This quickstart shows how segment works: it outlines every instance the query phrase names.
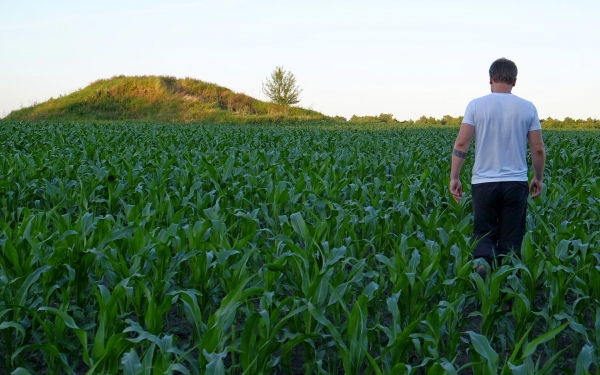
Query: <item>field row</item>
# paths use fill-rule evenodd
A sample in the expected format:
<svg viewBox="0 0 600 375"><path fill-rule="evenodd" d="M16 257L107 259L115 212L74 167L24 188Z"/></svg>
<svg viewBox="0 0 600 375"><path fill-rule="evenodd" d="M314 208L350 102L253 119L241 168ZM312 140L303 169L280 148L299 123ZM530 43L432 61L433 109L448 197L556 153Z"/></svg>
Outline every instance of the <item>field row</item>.
<svg viewBox="0 0 600 375"><path fill-rule="evenodd" d="M449 157L457 129L331 129L315 126L264 127L136 124L72 125L5 123L0 128L0 350L3 355L0 372L91 374L243 374L275 373L338 374L408 374L587 373L597 371L600 342L600 196L596 168L600 155L600 139L597 132L544 132L547 149L546 188L541 198L529 201L526 239L521 253L506 258L483 279L473 272L472 212L469 187L471 158L464 167L465 200L455 204L448 192ZM505 303L512 302L512 311L502 312Z"/></svg>

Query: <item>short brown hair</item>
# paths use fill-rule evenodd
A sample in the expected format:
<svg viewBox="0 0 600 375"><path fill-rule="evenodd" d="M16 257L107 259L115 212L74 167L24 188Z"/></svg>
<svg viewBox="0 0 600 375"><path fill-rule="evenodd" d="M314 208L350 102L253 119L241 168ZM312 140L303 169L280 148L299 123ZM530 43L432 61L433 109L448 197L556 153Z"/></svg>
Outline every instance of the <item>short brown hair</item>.
<svg viewBox="0 0 600 375"><path fill-rule="evenodd" d="M505 58L500 58L493 62L489 70L489 74L494 82L501 82L506 83L512 85L517 77L518 70L516 64L512 61Z"/></svg>

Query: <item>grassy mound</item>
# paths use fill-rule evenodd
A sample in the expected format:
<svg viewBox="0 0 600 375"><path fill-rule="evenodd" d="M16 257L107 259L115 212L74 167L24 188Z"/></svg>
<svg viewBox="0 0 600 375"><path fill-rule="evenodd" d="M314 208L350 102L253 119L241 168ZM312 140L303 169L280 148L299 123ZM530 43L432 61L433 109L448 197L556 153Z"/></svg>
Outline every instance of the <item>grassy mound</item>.
<svg viewBox="0 0 600 375"><path fill-rule="evenodd" d="M182 123L206 121L213 122L256 123L311 120L326 120L326 116L318 112L297 107L284 108L271 103L264 102L220 86L190 78L180 79L164 76L119 76L109 79L104 79L94 82L85 88L65 96L51 99L43 103L11 112L5 120L48 121L106 121L129 120Z"/></svg>

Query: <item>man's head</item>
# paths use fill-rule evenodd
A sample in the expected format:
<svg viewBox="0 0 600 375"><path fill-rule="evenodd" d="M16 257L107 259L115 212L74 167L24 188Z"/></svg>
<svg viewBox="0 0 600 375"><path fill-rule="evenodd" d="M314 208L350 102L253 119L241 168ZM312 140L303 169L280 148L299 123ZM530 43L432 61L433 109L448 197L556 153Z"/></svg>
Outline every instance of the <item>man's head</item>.
<svg viewBox="0 0 600 375"><path fill-rule="evenodd" d="M491 83L504 83L511 86L514 86L516 81L518 71L516 64L512 61L505 58L500 58L492 63L489 70L489 74L491 79Z"/></svg>

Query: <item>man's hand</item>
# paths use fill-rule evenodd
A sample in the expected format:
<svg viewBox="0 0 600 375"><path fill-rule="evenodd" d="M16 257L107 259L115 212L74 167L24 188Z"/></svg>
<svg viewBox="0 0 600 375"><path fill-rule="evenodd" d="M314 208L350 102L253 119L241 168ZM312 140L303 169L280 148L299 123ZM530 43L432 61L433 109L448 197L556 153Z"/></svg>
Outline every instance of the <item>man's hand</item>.
<svg viewBox="0 0 600 375"><path fill-rule="evenodd" d="M537 130L528 132L528 139L531 151L531 158L534 170L534 177L529 188L532 198L535 198L541 194L543 189L542 181L545 164L545 149L541 133L541 130Z"/></svg>
<svg viewBox="0 0 600 375"><path fill-rule="evenodd" d="M449 189L455 201L457 202L462 199L462 193L463 193L462 189L462 185L459 179L451 179Z"/></svg>
<svg viewBox="0 0 600 375"><path fill-rule="evenodd" d="M535 198L539 196L542 192L543 188L543 184L541 179L534 178L531 182L530 185L529 189L531 196L531 198Z"/></svg>

